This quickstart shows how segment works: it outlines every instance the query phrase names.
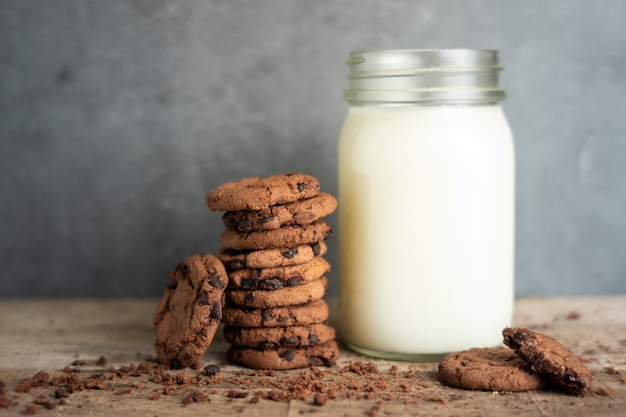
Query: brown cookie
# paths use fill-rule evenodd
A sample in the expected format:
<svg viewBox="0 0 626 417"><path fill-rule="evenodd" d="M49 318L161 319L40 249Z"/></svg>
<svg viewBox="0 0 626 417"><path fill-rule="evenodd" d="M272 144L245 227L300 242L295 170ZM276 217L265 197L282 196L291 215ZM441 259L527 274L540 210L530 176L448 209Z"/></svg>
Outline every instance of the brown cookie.
<svg viewBox="0 0 626 417"><path fill-rule="evenodd" d="M247 308L229 304L224 307L222 321L227 325L243 327L271 327L290 326L307 325L311 324L322 323L329 319L329 309L327 304L324 300L320 299L305 304L271 308L257 309Z"/></svg>
<svg viewBox="0 0 626 417"><path fill-rule="evenodd" d="M274 349L280 347L303 347L319 345L335 339L335 331L333 327L325 323L311 325L279 327L256 327L258 328L226 326L224 329L224 338L230 343L235 345L263 349Z"/></svg>
<svg viewBox="0 0 626 417"><path fill-rule="evenodd" d="M300 224L307 224L334 212L337 206L337 200L331 194L325 193L321 193L311 198L298 200L294 202L272 206L264 210L243 210L226 212L222 217L224 224L228 229L240 231L266 230L270 230L279 228L283 225Z"/></svg>
<svg viewBox="0 0 626 417"><path fill-rule="evenodd" d="M234 270L229 273L229 288L237 288L249 290L259 289L270 290L300 285L318 279L326 273L330 271L330 263L325 259L321 257L317 257L308 262L302 264L280 267L268 268L242 269Z"/></svg>
<svg viewBox="0 0 626 417"><path fill-rule="evenodd" d="M534 332L526 328L505 328L502 332L505 344L514 350L516 354L529 364L533 370L556 386L573 395L584 396L591 386L592 374L582 361L563 345L554 339L539 333Z"/></svg>
<svg viewBox="0 0 626 417"><path fill-rule="evenodd" d="M303 225L289 225L283 226L278 229L247 232L239 232L231 230L225 230L221 236L221 240L223 248L240 250L249 249L261 249L291 247L318 242L329 238L333 236L334 232L331 226L323 220L320 219L312 223Z"/></svg>
<svg viewBox="0 0 626 417"><path fill-rule="evenodd" d="M224 184L210 191L206 196L206 204L210 210L215 211L258 210L266 210L273 205L291 202L301 199L313 197L318 194L320 187L317 179L309 175L298 173L285 173L262 178L257 177L247 178Z"/></svg>
<svg viewBox="0 0 626 417"><path fill-rule="evenodd" d="M494 348L474 348L466 351L452 353L443 358L439 364L439 376L441 381L447 385L459 388L472 390L509 391L517 392L538 389L546 384L541 377L532 371L527 363L522 360L510 349L502 347Z"/></svg>
<svg viewBox="0 0 626 417"><path fill-rule="evenodd" d="M322 241L298 246L290 248L276 248L261 250L238 250L222 248L217 254L217 256L229 270L248 268L268 268L300 264L310 261L316 257L325 255L327 252L327 245Z"/></svg>
<svg viewBox="0 0 626 417"><path fill-rule="evenodd" d="M284 347L276 349L263 350L231 345L227 352L227 356L230 361L238 365L255 369L269 369L280 370L301 368L313 366L331 366L335 364L339 354L338 344L334 341L331 341L324 344L308 347L298 348Z"/></svg>
<svg viewBox="0 0 626 417"><path fill-rule="evenodd" d="M228 283L228 279L224 266L215 256L208 254L203 256L195 255L188 257L181 261L169 275L163 297L152 319L156 327L156 338L155 347L160 362L172 368L180 369L194 364L203 354L211 342L221 320L224 300L223 295Z"/></svg>
<svg viewBox="0 0 626 417"><path fill-rule="evenodd" d="M226 294L228 299L234 304L245 307L260 308L268 308L295 305L303 304L320 299L325 295L328 283L327 277L322 277L314 281L293 287L285 287L274 290L247 290L229 289Z"/></svg>

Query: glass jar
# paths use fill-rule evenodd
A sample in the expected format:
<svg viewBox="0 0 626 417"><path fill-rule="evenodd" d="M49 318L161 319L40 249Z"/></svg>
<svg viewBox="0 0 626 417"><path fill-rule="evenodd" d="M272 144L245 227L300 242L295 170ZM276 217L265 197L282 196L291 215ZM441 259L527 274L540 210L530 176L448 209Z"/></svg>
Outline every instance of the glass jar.
<svg viewBox="0 0 626 417"><path fill-rule="evenodd" d="M348 346L358 352L377 357L401 360L436 360L448 352L501 344L501 330L511 324L514 296L514 148L510 129L500 105L506 93L498 86L499 64L497 50L401 50L354 52L349 57L349 89L343 94L350 107L340 136L338 170L338 212L340 329Z"/></svg>

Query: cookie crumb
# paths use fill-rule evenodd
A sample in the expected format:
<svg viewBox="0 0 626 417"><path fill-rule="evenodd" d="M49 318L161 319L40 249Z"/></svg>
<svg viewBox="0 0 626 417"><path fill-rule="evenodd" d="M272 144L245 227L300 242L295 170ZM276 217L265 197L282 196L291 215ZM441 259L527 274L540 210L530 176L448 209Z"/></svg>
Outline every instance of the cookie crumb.
<svg viewBox="0 0 626 417"><path fill-rule="evenodd" d="M85 388L89 389L100 390L105 390L108 388L108 384L106 381L106 375L101 373L92 375L86 379L84 384Z"/></svg>
<svg viewBox="0 0 626 417"><path fill-rule="evenodd" d="M313 404L317 406L322 406L326 404L328 400L328 396L326 394L320 393L316 393L314 396L313 400Z"/></svg>
<svg viewBox="0 0 626 417"><path fill-rule="evenodd" d="M46 398L44 394L40 394L33 402L34 402L34 404L42 406L46 409L51 410L55 408L57 406L53 402L47 399Z"/></svg>
<svg viewBox="0 0 626 417"><path fill-rule="evenodd" d="M608 388L600 387L595 389L595 393L601 396L612 396L614 392L610 389Z"/></svg>
<svg viewBox="0 0 626 417"><path fill-rule="evenodd" d="M31 406L26 406L23 412L24 415L34 415L38 413L39 413L39 407L35 405L29 405Z"/></svg>
<svg viewBox="0 0 626 417"><path fill-rule="evenodd" d="M12 403L11 399L8 398L4 396L0 396L0 408L8 408Z"/></svg>
<svg viewBox="0 0 626 417"><path fill-rule="evenodd" d="M227 396L229 398L235 398L237 399L244 398L248 396L248 393L243 391L237 391L232 389L228 391Z"/></svg>
<svg viewBox="0 0 626 417"><path fill-rule="evenodd" d="M101 355L96 362L96 365L101 366L103 366L107 364L107 358L103 355Z"/></svg>
<svg viewBox="0 0 626 417"><path fill-rule="evenodd" d="M371 362L365 363L359 361L351 362L345 367L342 370L343 373L348 372L352 372L361 375L377 373L379 372L377 366Z"/></svg>
<svg viewBox="0 0 626 417"><path fill-rule="evenodd" d="M33 388L42 386L46 384L50 379L49 375L46 371L40 370L31 378L24 379L18 386L16 389L16 392L23 393L27 393Z"/></svg>
<svg viewBox="0 0 626 417"><path fill-rule="evenodd" d="M194 391L182 400L183 405L188 405L192 403L194 403L205 402L209 400L207 395L204 394L198 391Z"/></svg>
<svg viewBox="0 0 626 417"><path fill-rule="evenodd" d="M381 411L382 406L382 402L380 401L375 404L367 411L366 410L365 414L371 417L375 416L377 414Z"/></svg>
<svg viewBox="0 0 626 417"><path fill-rule="evenodd" d="M578 311L572 310L574 311L570 311L566 316L566 319L569 320L576 320L580 319L581 315Z"/></svg>

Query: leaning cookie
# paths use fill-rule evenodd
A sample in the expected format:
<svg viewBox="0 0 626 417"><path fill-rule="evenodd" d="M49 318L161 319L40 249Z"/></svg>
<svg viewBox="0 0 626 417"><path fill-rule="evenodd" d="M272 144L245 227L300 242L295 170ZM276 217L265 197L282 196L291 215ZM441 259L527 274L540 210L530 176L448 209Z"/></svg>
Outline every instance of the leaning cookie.
<svg viewBox="0 0 626 417"><path fill-rule="evenodd" d="M317 257L327 254L327 246L324 241L314 242L315 243L301 245L289 248L276 248L256 250L240 250L221 248L216 255L224 264L229 270L233 270L247 268L266 268L295 265L307 262Z"/></svg>
<svg viewBox="0 0 626 417"><path fill-rule="evenodd" d="M268 268L251 268L234 270L229 273L229 288L239 288L248 290L257 289L263 289L270 290L300 285L318 279L326 273L330 271L330 263L325 259L321 257L316 257L310 261L302 264L288 266Z"/></svg>
<svg viewBox="0 0 626 417"><path fill-rule="evenodd" d="M290 348L286 347L266 350L242 347L231 345L227 352L228 359L235 364L246 367L256 369L264 369L281 370L303 368L313 366L331 366L335 364L339 354L338 345L334 340L323 344L310 347L298 348Z"/></svg>
<svg viewBox="0 0 626 417"><path fill-rule="evenodd" d="M504 338L504 343L515 351L515 353L530 365L534 371L550 381L554 385L573 395L584 396L591 386L592 374L582 361L563 345L552 338L525 328L505 328L502 333Z"/></svg>
<svg viewBox="0 0 626 417"><path fill-rule="evenodd" d="M320 299L325 295L328 283L328 279L324 276L314 281L293 287L286 287L273 290L244 290L232 289L227 292L227 299L234 304L244 307L261 308L268 308L295 305L303 304Z"/></svg>
<svg viewBox="0 0 626 417"><path fill-rule="evenodd" d="M242 307L230 304L228 304L224 307L222 320L226 325L242 327L274 327L307 325L325 322L329 317L329 308L327 304L324 300L320 299L305 304L259 309Z"/></svg>
<svg viewBox="0 0 626 417"><path fill-rule="evenodd" d="M221 319L224 300L223 296L228 282L228 278L224 266L215 256L208 254L203 256L197 255L191 256L181 261L169 275L166 284L166 288L162 299L154 314L153 321L156 328L156 339L155 346L159 361L171 368L178 369L192 365L203 355L213 338Z"/></svg>
<svg viewBox="0 0 626 417"><path fill-rule="evenodd" d="M297 224L307 224L334 212L337 206L337 200L331 194L325 193L321 193L311 198L298 200L294 202L272 206L265 210L243 210L226 212L222 217L224 224L228 229L240 231L265 230L270 230L279 228L284 225Z"/></svg>
<svg viewBox="0 0 626 417"><path fill-rule="evenodd" d="M506 391L518 392L538 389L546 385L542 378L531 370L529 366L510 349L502 347L494 348L473 348L466 351L452 353L443 358L439 365L439 378L445 384L453 387L471 390Z"/></svg>
<svg viewBox="0 0 626 417"><path fill-rule="evenodd" d="M280 347L304 347L320 345L335 339L335 331L333 327L326 323L318 323L320 324L280 327L262 327L252 328L228 326L224 327L224 338L230 343L234 345L263 349L274 349Z"/></svg>
<svg viewBox="0 0 626 417"><path fill-rule="evenodd" d="M238 232L231 230L225 230L221 236L222 247L230 249L242 250L249 249L263 249L287 247L291 247L318 242L332 237L334 232L331 226L323 220L320 219L312 223L303 225L291 225L283 226L278 229L247 232Z"/></svg>
<svg viewBox="0 0 626 417"><path fill-rule="evenodd" d="M320 186L317 179L309 175L298 173L286 173L274 175L264 178L255 177L242 179L238 181L230 182L222 185L209 192L206 197L206 204L210 210L215 211L258 210L263 210L277 204L292 202L300 199L313 197L319 193Z"/></svg>

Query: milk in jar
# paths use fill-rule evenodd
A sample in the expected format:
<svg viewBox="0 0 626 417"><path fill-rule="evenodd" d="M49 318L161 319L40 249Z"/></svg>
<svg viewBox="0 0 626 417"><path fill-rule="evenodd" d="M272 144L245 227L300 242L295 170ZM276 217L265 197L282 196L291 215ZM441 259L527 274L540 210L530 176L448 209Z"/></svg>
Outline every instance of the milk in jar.
<svg viewBox="0 0 626 417"><path fill-rule="evenodd" d="M347 345L360 353L391 359L432 360L452 351L497 345L502 341L501 330L511 324L514 290L514 155L512 135L500 105L505 93L497 85L499 67L496 50L396 50L353 53L348 61L350 86L344 95L350 106L340 137L338 211L340 328Z"/></svg>

